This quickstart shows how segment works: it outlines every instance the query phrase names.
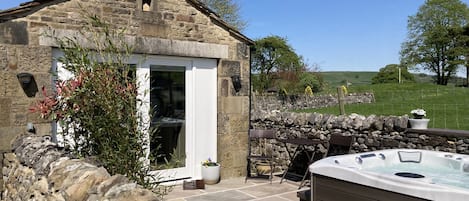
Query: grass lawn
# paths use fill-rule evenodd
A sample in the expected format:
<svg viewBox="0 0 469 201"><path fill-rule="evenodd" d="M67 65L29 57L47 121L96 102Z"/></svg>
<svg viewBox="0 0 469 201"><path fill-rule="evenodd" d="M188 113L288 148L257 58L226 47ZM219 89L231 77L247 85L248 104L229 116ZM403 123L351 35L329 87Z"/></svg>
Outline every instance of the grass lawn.
<svg viewBox="0 0 469 201"><path fill-rule="evenodd" d="M349 88L349 92L364 92L366 91L374 93L376 102L369 104L357 104L345 105L346 114L355 113L367 116L372 114L379 115L393 115L400 116L406 114L410 116L410 110L418 108L423 108L427 113L427 118L431 119L429 125L430 128L443 128L463 130L469 130L469 88L465 88L450 86L443 86L425 83L419 83L415 84L391 84L369 85L353 85ZM339 109L337 105L336 107L303 110L297 112L313 112L333 114L339 115Z"/></svg>

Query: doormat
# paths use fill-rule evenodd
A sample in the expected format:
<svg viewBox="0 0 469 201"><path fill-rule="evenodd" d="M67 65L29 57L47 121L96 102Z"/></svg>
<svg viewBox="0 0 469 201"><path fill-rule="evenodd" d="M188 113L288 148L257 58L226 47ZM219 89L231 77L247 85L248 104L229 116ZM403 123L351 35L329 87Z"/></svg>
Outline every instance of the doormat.
<svg viewBox="0 0 469 201"><path fill-rule="evenodd" d="M205 189L205 185L204 180L184 180L183 183L183 190L188 190L201 189Z"/></svg>

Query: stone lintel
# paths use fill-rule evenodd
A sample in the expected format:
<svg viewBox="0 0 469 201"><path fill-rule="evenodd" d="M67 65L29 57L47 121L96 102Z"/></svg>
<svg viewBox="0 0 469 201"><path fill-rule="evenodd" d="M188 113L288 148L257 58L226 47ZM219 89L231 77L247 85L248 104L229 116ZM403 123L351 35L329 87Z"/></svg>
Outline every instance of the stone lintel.
<svg viewBox="0 0 469 201"><path fill-rule="evenodd" d="M228 45L224 45L209 43L204 43L192 41L187 41L167 39L151 37L130 36L126 36L125 40L127 44L134 48L134 53L175 56L206 58L211 58L224 59L228 58ZM39 38L39 45L44 46L58 47L58 44L55 38L65 39L66 37L74 39L84 47L92 49L96 48L90 41L91 34L83 34L78 31L72 30L55 29L43 28L41 31L41 35Z"/></svg>

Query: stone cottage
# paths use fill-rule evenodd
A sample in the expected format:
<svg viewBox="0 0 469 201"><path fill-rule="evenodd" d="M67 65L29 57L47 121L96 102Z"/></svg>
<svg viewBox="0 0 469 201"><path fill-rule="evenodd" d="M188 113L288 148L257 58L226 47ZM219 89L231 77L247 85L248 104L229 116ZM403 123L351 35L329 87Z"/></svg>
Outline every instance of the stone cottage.
<svg viewBox="0 0 469 201"><path fill-rule="evenodd" d="M30 105L42 97L39 89L43 86L52 87L53 78L51 73L61 69L61 63L54 59L64 54L57 48L56 42L43 33L53 33L57 36L66 36L77 35L84 20L81 13L85 10L107 21L115 27L126 27L126 37L135 50L132 57L144 61L131 63L136 66L137 76L148 88L157 87L159 91L144 97L152 106L157 105L163 111L159 118L164 134L162 148L165 155L175 151L180 152L186 156L184 166L170 170L179 178L200 177L201 168L200 162L210 157L220 162L222 166L221 177L226 178L245 175L247 139L247 133L249 125L250 59L250 46L254 42L223 21L212 11L196 0L34 0L0 12L0 150L6 152L10 150L10 141L27 130L27 125L39 135L44 135L56 132L51 122L40 119L39 115L28 111ZM144 74L149 75L150 79L145 80L138 77ZM176 76L184 79L173 80ZM163 84L157 80L165 80ZM174 83L169 86L164 83Z"/></svg>

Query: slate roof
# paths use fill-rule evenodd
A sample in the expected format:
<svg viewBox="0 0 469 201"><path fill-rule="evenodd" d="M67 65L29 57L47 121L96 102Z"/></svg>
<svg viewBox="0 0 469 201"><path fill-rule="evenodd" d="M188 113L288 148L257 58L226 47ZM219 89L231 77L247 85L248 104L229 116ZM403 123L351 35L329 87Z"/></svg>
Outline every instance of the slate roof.
<svg viewBox="0 0 469 201"><path fill-rule="evenodd" d="M23 3L22 3L17 7L12 8L4 10L0 10L0 22L2 22L18 18L24 17L44 7L53 4L55 4L66 1L68 0L32 0L34 1L30 1Z"/></svg>
<svg viewBox="0 0 469 201"><path fill-rule="evenodd" d="M24 17L37 11L38 10L47 6L56 4L70 0L35 0L22 3L17 7L12 8L4 10L0 10L0 23L6 21ZM250 45L254 45L254 41L244 35L235 28L224 21L214 11L210 9L204 4L196 0L185 0L197 9L209 17L216 22L219 26Z"/></svg>

